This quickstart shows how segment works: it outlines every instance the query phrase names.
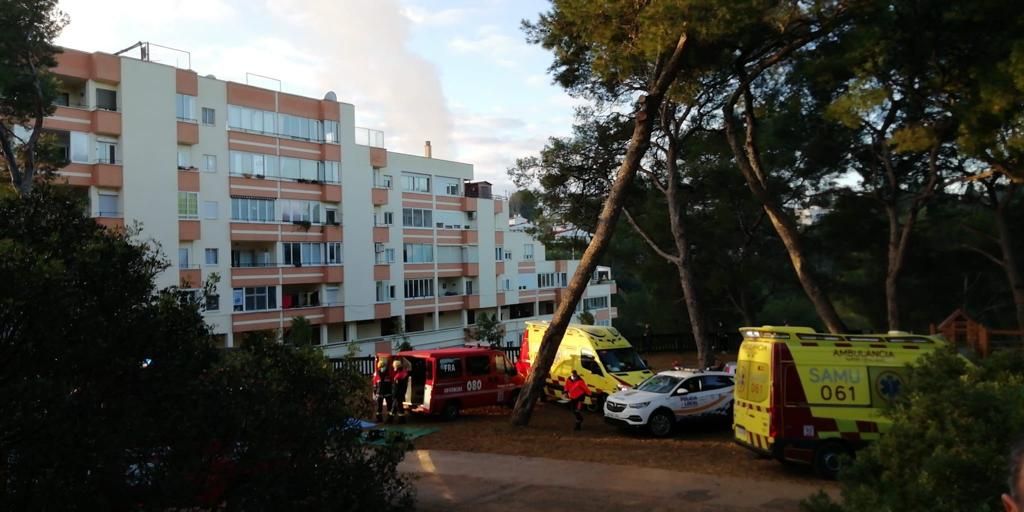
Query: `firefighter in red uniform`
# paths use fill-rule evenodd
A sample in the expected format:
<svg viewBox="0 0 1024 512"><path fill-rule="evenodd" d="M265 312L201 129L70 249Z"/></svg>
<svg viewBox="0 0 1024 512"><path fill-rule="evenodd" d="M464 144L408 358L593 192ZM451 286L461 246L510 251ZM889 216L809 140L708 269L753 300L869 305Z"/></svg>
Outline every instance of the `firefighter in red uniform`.
<svg viewBox="0 0 1024 512"><path fill-rule="evenodd" d="M582 412L584 399L591 394L587 385L574 369L566 382L564 388L569 400L570 407L575 417L575 426L573 430L580 431L583 419Z"/></svg>
<svg viewBox="0 0 1024 512"><path fill-rule="evenodd" d="M375 403L376 405L376 422L382 422L385 409L385 398L390 406L392 399L392 384L393 376L384 358L378 360L377 367L373 374L372 383Z"/></svg>
<svg viewBox="0 0 1024 512"><path fill-rule="evenodd" d="M390 400L390 411L389 422L393 416L401 423L405 423L405 417L404 402L408 385L409 373L401 360L397 359L393 361L392 384L392 396Z"/></svg>

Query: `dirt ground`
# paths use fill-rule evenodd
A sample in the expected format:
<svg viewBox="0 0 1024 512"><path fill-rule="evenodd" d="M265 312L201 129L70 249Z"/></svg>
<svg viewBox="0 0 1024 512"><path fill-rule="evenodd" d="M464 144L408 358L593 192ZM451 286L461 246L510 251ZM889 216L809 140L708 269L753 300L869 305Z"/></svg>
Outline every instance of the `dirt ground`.
<svg viewBox="0 0 1024 512"><path fill-rule="evenodd" d="M413 417L412 422L441 429L415 441L415 448L503 454L639 466L724 476L739 476L767 480L777 480L828 486L832 484L817 479L808 467L782 464L774 460L759 458L731 441L731 424L725 421L696 421L683 423L672 438L656 439L642 432L624 431L604 423L601 414L586 413L582 432L572 432L573 418L567 406L555 403L539 403L535 409L530 425L524 429L509 425L510 408L494 407L465 410L457 421L447 422L435 418ZM674 361L693 365L695 354L653 354L646 358L654 371L669 369ZM735 361L735 354L720 356L723 361Z"/></svg>

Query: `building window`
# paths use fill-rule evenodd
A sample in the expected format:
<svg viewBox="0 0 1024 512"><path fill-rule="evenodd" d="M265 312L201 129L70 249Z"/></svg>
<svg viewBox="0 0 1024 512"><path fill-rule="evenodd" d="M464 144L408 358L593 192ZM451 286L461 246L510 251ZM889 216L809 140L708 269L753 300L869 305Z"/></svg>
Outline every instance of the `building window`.
<svg viewBox="0 0 1024 512"><path fill-rule="evenodd" d="M96 90L96 107L100 109L111 111L117 111L117 92L113 90L98 88Z"/></svg>
<svg viewBox="0 0 1024 512"><path fill-rule="evenodd" d="M211 266L218 265L219 255L219 250L216 248L206 248L205 251L205 264Z"/></svg>
<svg viewBox="0 0 1024 512"><path fill-rule="evenodd" d="M250 311L271 310L277 308L276 295L276 286L268 286L264 287L233 288L233 307L234 311Z"/></svg>
<svg viewBox="0 0 1024 512"><path fill-rule="evenodd" d="M220 302L220 298L218 294L208 294L205 298L205 311L219 311Z"/></svg>
<svg viewBox="0 0 1024 512"><path fill-rule="evenodd" d="M177 94L176 97L176 115L178 119L190 121L196 121L195 113L196 97L191 95Z"/></svg>
<svg viewBox="0 0 1024 512"><path fill-rule="evenodd" d="M332 143L338 143L339 141L338 131L339 127L339 123L336 121L328 120L324 120L323 123L324 141Z"/></svg>
<svg viewBox="0 0 1024 512"><path fill-rule="evenodd" d="M533 244L524 244L523 253L523 260L534 260L534 248Z"/></svg>
<svg viewBox="0 0 1024 512"><path fill-rule="evenodd" d="M273 112L265 111L243 107L228 105L228 126L233 129L263 133L277 134L277 114Z"/></svg>
<svg viewBox="0 0 1024 512"><path fill-rule="evenodd" d="M271 199L241 198L232 198L232 220L246 221L251 222L276 222L275 209L275 201Z"/></svg>
<svg viewBox="0 0 1024 512"><path fill-rule="evenodd" d="M405 298L409 299L414 298L428 298L434 296L434 282L432 278L427 278L423 279L410 279L405 281Z"/></svg>
<svg viewBox="0 0 1024 512"><path fill-rule="evenodd" d="M208 125L212 126L216 124L215 110L211 108L202 107L202 122L204 125Z"/></svg>
<svg viewBox="0 0 1024 512"><path fill-rule="evenodd" d="M325 224L332 225L339 225L340 223L338 217L338 210L335 208L326 208L325 211Z"/></svg>
<svg viewBox="0 0 1024 512"><path fill-rule="evenodd" d="M253 175L274 177L278 176L278 160L276 156L236 151L231 151L229 155L229 171L233 174L249 174Z"/></svg>
<svg viewBox="0 0 1024 512"><path fill-rule="evenodd" d="M98 216L103 217L115 217L120 215L119 204L119 196L115 194L99 193L98 198Z"/></svg>
<svg viewBox="0 0 1024 512"><path fill-rule="evenodd" d="M330 160L318 163L320 167L319 180L328 183L336 183L340 182L339 162L329 161Z"/></svg>
<svg viewBox="0 0 1024 512"><path fill-rule="evenodd" d="M316 224L321 224L321 204L315 201L295 200L280 200L281 220L284 222L308 222Z"/></svg>
<svg viewBox="0 0 1024 512"><path fill-rule="evenodd" d="M434 262L433 245L429 244L404 244L403 251L403 261L406 263L429 263Z"/></svg>
<svg viewBox="0 0 1024 512"><path fill-rule="evenodd" d="M389 248L385 248L384 244L379 242L375 244L375 264L381 265L382 264L389 264L394 263L395 252L394 249Z"/></svg>
<svg viewBox="0 0 1024 512"><path fill-rule="evenodd" d="M608 307L608 296L603 296L601 297L585 298L583 301L583 309L588 311L590 310L603 309Z"/></svg>
<svg viewBox="0 0 1024 512"><path fill-rule="evenodd" d="M503 248L500 246L496 246L495 251L496 261L503 261L503 257L504 253Z"/></svg>
<svg viewBox="0 0 1024 512"><path fill-rule="evenodd" d="M186 247L179 247L178 254L179 264L179 268L190 268L190 248Z"/></svg>
<svg viewBox="0 0 1024 512"><path fill-rule="evenodd" d="M294 265L298 266L305 265L318 265L324 263L323 252L323 244L317 243L309 243L297 242L291 243L287 242L282 244L284 252L284 263L287 265Z"/></svg>
<svg viewBox="0 0 1024 512"><path fill-rule="evenodd" d="M436 179L438 193L441 194L451 196L460 196L460 188L461 180L456 178L438 177Z"/></svg>
<svg viewBox="0 0 1024 512"><path fill-rule="evenodd" d="M537 273L538 288L552 288L556 287L558 283L557 278L557 273Z"/></svg>
<svg viewBox="0 0 1024 512"><path fill-rule="evenodd" d="M70 161L76 163L89 163L88 138L88 133L71 131L68 136L68 140L69 148L67 156Z"/></svg>
<svg viewBox="0 0 1024 512"><path fill-rule="evenodd" d="M99 163L112 164L116 164L118 161L117 155L118 151L118 143L115 141L97 140L96 151L96 161Z"/></svg>
<svg viewBox="0 0 1024 512"><path fill-rule="evenodd" d="M214 201L204 201L203 206L203 218L211 220L216 220L218 217L218 211L219 207L218 202Z"/></svg>
<svg viewBox="0 0 1024 512"><path fill-rule="evenodd" d="M430 176L409 174L402 174L402 182L403 190L413 192L417 192L430 193Z"/></svg>
<svg viewBox="0 0 1024 512"><path fill-rule="evenodd" d="M433 227L432 210L427 209L407 208L403 208L403 225L407 227L418 227L431 228Z"/></svg>
<svg viewBox="0 0 1024 512"><path fill-rule="evenodd" d="M189 147L185 146L178 146L177 155L177 165L179 169L187 169L191 167L191 151Z"/></svg>
<svg viewBox="0 0 1024 512"><path fill-rule="evenodd" d="M388 281L376 281L376 302L380 303L389 301L394 299L395 293L395 287Z"/></svg>
<svg viewBox="0 0 1024 512"><path fill-rule="evenodd" d="M217 155L203 155L203 159L204 163L203 166L203 170L207 172L217 172Z"/></svg>
<svg viewBox="0 0 1024 512"><path fill-rule="evenodd" d="M511 283L511 279L509 278L504 278L502 281L502 286L501 290L506 291L510 291L512 290Z"/></svg>
<svg viewBox="0 0 1024 512"><path fill-rule="evenodd" d="M322 162L304 159L288 157L279 157L280 169L280 177L298 180L300 179L310 181L318 180L320 178Z"/></svg>
<svg viewBox="0 0 1024 512"><path fill-rule="evenodd" d="M330 242L325 244L326 258L326 264L342 264L343 262L342 247L340 242Z"/></svg>
<svg viewBox="0 0 1024 512"><path fill-rule="evenodd" d="M337 286L327 286L325 288L324 299L323 304L327 306L341 305L343 302L340 296L341 289Z"/></svg>
<svg viewBox="0 0 1024 512"><path fill-rule="evenodd" d="M178 191L178 217L184 219L198 219L198 193L194 192L186 192Z"/></svg>

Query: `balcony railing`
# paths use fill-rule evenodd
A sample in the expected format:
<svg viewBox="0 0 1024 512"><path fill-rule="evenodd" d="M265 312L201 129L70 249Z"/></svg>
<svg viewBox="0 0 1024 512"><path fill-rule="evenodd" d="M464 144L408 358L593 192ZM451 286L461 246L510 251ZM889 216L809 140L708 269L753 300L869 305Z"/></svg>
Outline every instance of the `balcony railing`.
<svg viewBox="0 0 1024 512"><path fill-rule="evenodd" d="M384 132L380 130L376 130L360 127L355 127L355 142L356 144L379 148L384 148Z"/></svg>
<svg viewBox="0 0 1024 512"><path fill-rule="evenodd" d="M233 262L230 268L267 268L283 266L275 262L257 262L237 263Z"/></svg>

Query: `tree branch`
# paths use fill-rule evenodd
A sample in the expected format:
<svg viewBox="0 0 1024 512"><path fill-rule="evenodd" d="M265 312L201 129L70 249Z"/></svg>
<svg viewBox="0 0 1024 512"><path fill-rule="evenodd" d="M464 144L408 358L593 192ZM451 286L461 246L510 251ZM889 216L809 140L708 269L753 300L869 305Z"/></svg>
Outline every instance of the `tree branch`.
<svg viewBox="0 0 1024 512"><path fill-rule="evenodd" d="M623 208L623 213L629 223L637 234L660 256L669 262L675 264L677 264L679 260L678 256L670 254L663 250L637 223L627 208Z"/></svg>

